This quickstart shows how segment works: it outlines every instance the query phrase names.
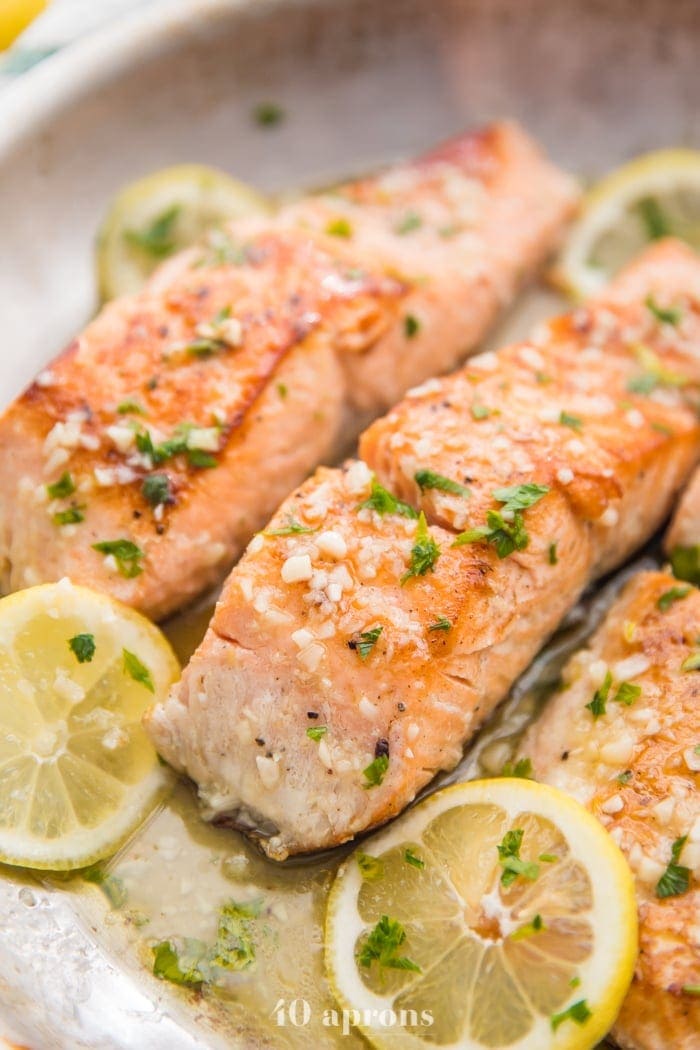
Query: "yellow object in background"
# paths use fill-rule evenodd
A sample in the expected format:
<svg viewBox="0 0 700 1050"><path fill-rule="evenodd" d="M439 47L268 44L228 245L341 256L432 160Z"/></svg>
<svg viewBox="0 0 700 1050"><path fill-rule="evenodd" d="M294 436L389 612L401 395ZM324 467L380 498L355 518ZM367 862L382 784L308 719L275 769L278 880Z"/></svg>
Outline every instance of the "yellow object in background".
<svg viewBox="0 0 700 1050"><path fill-rule="evenodd" d="M47 6L47 0L0 0L0 50L7 48L42 10Z"/></svg>

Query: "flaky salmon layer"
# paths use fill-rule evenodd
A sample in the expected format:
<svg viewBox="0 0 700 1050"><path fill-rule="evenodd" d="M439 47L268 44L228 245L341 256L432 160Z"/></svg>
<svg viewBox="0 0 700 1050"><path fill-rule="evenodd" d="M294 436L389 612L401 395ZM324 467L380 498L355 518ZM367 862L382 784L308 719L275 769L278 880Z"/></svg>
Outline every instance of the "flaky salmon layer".
<svg viewBox="0 0 700 1050"><path fill-rule="evenodd" d="M162 756L197 782L207 817L226 820L257 834L271 858L333 846L398 814L437 772L455 766L465 745L591 580L628 557L660 525L696 460L700 427L695 405L700 377L700 259L669 241L655 247L618 280L605 299L542 326L528 342L474 358L466 368L446 379L428 381L361 437L361 458L338 470L323 469L287 499L228 579L209 630L178 686L148 716L148 730ZM649 296L683 311L678 326L663 325L647 304Z"/></svg>
<svg viewBox="0 0 700 1050"><path fill-rule="evenodd" d="M521 744L521 756L530 758L535 778L558 786L581 801L599 818L626 855L635 875L640 924L640 952L634 979L614 1030L615 1039L628 1050L696 1050L700 1043L700 753L700 686L698 638L700 634L700 592L664 573L644 573L630 582L587 648L574 656L565 671L563 688L549 700L544 712ZM671 878L666 872L672 862L685 870Z"/></svg>
<svg viewBox="0 0 700 1050"><path fill-rule="evenodd" d="M570 180L550 165L524 133L512 124L499 124L455 140L429 156L327 194L290 205L273 218L238 223L164 265L142 294L112 303L0 418L0 591L65 577L106 591L157 618L183 605L220 577L283 497L320 462L336 459L367 419L392 404L410 385L453 366L475 347L503 306L552 249L578 195Z"/></svg>

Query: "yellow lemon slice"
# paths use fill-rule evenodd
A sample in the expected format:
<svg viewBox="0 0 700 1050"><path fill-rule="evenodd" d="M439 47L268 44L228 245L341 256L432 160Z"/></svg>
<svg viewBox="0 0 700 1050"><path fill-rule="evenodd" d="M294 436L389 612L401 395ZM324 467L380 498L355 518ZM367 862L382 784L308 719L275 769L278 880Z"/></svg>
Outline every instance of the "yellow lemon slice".
<svg viewBox="0 0 700 1050"><path fill-rule="evenodd" d="M163 696L180 671L177 660L161 632L142 616L112 599L65 581L20 591L0 601L0 860L10 864L49 869L69 869L84 866L112 853L143 820L172 782L140 724L142 715L151 702Z"/></svg>
<svg viewBox="0 0 700 1050"><path fill-rule="evenodd" d="M163 169L125 187L113 201L99 231L97 246L97 266L99 289L103 300L137 292L157 266L172 254L197 242L205 232L219 227L227 221L270 211L270 202L255 189L220 171L205 166L192 164Z"/></svg>
<svg viewBox="0 0 700 1050"><path fill-rule="evenodd" d="M46 0L3 0L0 10L0 50L7 48L46 6Z"/></svg>
<svg viewBox="0 0 700 1050"><path fill-rule="evenodd" d="M326 929L326 967L336 999L374 1046L394 1050L425 1050L426 1046L467 1050L582 1050L594 1047L612 1026L632 977L637 951L637 917L632 876L624 858L605 830L585 809L558 790L526 780L498 779L460 784L432 795L385 831L364 842L341 867L329 899Z"/></svg>
<svg viewBox="0 0 700 1050"><path fill-rule="evenodd" d="M571 231L553 272L554 281L575 298L584 298L598 292L618 270L653 240L666 236L677 236L700 250L700 151L685 149L669 149L646 154L617 169L597 183L585 197L579 219Z"/></svg>

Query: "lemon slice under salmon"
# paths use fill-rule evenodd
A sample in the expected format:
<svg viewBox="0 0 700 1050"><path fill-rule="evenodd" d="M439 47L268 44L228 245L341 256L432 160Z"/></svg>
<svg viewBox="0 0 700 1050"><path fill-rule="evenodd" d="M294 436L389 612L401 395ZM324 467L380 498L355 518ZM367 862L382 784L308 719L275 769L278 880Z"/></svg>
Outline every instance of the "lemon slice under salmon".
<svg viewBox="0 0 700 1050"><path fill-rule="evenodd" d="M667 149L645 154L613 171L596 184L584 198L579 218L570 232L552 274L555 283L576 298L584 298L599 292L616 272L644 248L649 242L664 236L675 236L687 241L693 248L700 249L700 151L688 149Z"/></svg>
<svg viewBox="0 0 700 1050"><path fill-rule="evenodd" d="M178 662L161 632L140 614L105 596L65 581L22 590L0 601L0 860L10 864L55 870L81 867L113 853L142 821L171 784L171 773L161 762L140 723L144 710L163 695L179 674Z"/></svg>
<svg viewBox="0 0 700 1050"><path fill-rule="evenodd" d="M602 826L585 809L558 790L526 780L498 779L460 784L432 795L385 831L365 841L340 869L329 898L326 929L326 965L333 993L373 1046L395 1050L425 1050L425 1046L473 1050L566 1050L593 1048L612 1026L632 977L637 951L637 917L632 875L621 853Z"/></svg>
<svg viewBox="0 0 700 1050"><path fill-rule="evenodd" d="M99 291L103 301L137 292L157 266L172 254L199 241L203 234L231 220L269 212L271 208L268 199L248 185L218 170L201 165L189 164L163 169L126 186L113 200L99 231L97 245L97 264Z"/></svg>

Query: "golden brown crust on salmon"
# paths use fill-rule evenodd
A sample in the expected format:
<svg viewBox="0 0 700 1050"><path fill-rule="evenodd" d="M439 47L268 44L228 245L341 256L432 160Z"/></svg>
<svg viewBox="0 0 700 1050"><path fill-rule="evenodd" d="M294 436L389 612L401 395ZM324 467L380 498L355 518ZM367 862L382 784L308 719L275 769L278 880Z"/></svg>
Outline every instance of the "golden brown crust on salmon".
<svg viewBox="0 0 700 1050"><path fill-rule="evenodd" d="M697 652L700 629L700 592L664 573L644 573L629 584L586 649L574 656L564 673L565 686L550 702L521 745L521 754L530 757L536 778L553 784L574 795L600 819L623 850L635 873L640 921L640 953L634 980L613 1032L620 1045L631 1050L696 1050L700 1031L700 999L696 996L700 972L700 819L700 675L687 664ZM684 838L677 862L688 872L688 888L675 896L659 897L658 884L672 858L674 843ZM610 673L612 679L604 712L595 717L588 706ZM625 702L614 702L622 680L640 691Z"/></svg>
<svg viewBox="0 0 700 1050"><path fill-rule="evenodd" d="M237 224L164 265L140 295L111 304L0 419L0 587L5 591L69 574L77 582L99 587L158 618L186 602L221 575L287 492L319 462L337 457L359 431L361 416L375 415L415 382L451 366L473 348L524 275L532 272L552 248L577 196L569 179L551 167L520 129L504 123L447 145L434 155L327 194L290 205L274 217ZM121 542L115 555L93 546Z"/></svg>
<svg viewBox="0 0 700 1050"><path fill-rule="evenodd" d="M172 695L149 716L150 735L165 758L196 780L208 812L267 835L262 847L273 857L334 845L397 814L439 770L453 768L468 740L593 577L628 557L660 524L696 460L700 427L693 403L700 380L700 301L683 294L698 278L700 259L679 245L661 244L635 265L636 278L651 277L640 300L617 303L615 295L547 325L527 343L475 358L463 371L443 380L431 380L367 432L361 442L362 459L339 470L322 470L288 499L230 576L207 635ZM684 329L665 331L643 302L650 289L662 303L671 294L685 310ZM668 287L658 278L659 258L669 258L675 277Z"/></svg>

